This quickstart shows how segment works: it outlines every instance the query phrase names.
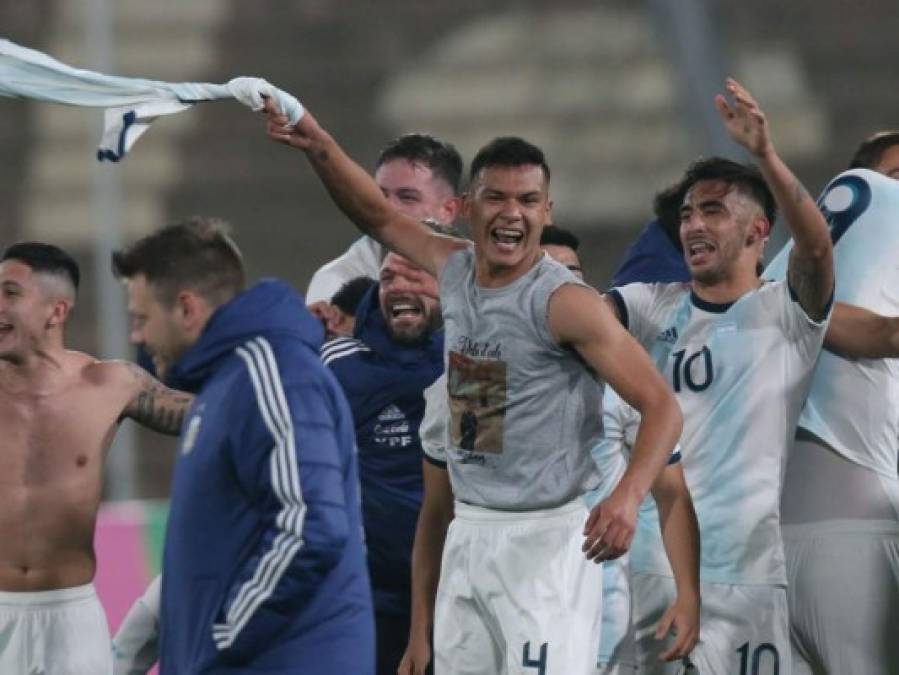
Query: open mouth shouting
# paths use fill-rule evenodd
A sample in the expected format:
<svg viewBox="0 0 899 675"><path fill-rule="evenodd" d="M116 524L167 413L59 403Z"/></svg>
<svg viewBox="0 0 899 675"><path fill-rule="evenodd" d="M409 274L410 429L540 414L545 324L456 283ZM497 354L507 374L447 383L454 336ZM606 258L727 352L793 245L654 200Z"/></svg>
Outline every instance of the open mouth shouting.
<svg viewBox="0 0 899 675"><path fill-rule="evenodd" d="M699 239L688 242L686 247L688 263L693 266L700 265L707 262L716 249L715 245L710 241L706 239Z"/></svg>
<svg viewBox="0 0 899 675"><path fill-rule="evenodd" d="M503 227L496 227L490 231L490 238L497 249L504 253L509 253L514 252L524 239L524 232L513 228Z"/></svg>
<svg viewBox="0 0 899 675"><path fill-rule="evenodd" d="M424 316L424 308L419 300L414 298L406 297L394 297L387 299L386 305L387 313L391 323L412 323L416 322Z"/></svg>

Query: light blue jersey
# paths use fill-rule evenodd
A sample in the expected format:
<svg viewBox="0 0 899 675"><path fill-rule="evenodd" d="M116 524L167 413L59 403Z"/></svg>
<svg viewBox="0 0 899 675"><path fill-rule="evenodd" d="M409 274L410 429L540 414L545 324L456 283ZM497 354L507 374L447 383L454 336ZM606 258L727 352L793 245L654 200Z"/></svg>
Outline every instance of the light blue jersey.
<svg viewBox="0 0 899 675"><path fill-rule="evenodd" d="M731 304L709 304L693 294L688 284L631 284L609 292L625 325L652 357L674 391L684 414L683 467L701 529L701 581L730 584L785 584L786 579L779 519L779 501L785 457L809 386L812 369L821 349L827 322L816 323L807 316L784 282L766 283ZM656 509L642 510L631 555L632 571L671 575L670 566L664 554Z"/></svg>
<svg viewBox="0 0 899 675"><path fill-rule="evenodd" d="M835 300L863 307L885 315L899 315L899 181L868 170L856 169L841 174L828 185L818 201L829 220L835 245L834 252L836 276ZM800 417L799 426L815 434L846 459L895 480L899 442L899 359L845 359L824 350L816 367L807 403ZM790 241L771 263L765 273L767 278L780 279L785 277L788 257L793 245Z"/></svg>

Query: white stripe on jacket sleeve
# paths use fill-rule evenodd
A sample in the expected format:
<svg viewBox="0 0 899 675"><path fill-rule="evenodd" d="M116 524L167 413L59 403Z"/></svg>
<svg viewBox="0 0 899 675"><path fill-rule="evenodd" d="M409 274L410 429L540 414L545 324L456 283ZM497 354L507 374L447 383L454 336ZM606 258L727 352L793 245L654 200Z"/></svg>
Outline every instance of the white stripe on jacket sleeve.
<svg viewBox="0 0 899 675"><path fill-rule="evenodd" d="M269 462L273 489L282 507L275 520L280 531L274 540L271 548L262 557L252 577L242 585L227 612L224 623L213 626L213 638L219 650L229 648L261 604L270 597L286 569L303 545L303 530L306 508L303 498L295 449L292 419L272 348L266 339L257 337L236 350L245 363L252 383L259 411L274 440L274 445Z"/></svg>

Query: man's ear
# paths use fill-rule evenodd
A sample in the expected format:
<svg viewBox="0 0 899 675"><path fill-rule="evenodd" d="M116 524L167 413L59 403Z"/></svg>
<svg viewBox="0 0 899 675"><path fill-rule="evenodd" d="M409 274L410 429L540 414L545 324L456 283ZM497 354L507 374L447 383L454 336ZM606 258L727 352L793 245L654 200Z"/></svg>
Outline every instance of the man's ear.
<svg viewBox="0 0 899 675"><path fill-rule="evenodd" d="M470 219L471 213L471 201L472 197L470 191L462 194L460 198L461 206L461 210L462 216L466 219Z"/></svg>
<svg viewBox="0 0 899 675"><path fill-rule="evenodd" d="M459 215L462 208L463 196L453 196L446 199L441 206L442 212L442 217L441 221L446 224L454 224Z"/></svg>
<svg viewBox="0 0 899 675"><path fill-rule="evenodd" d="M746 243L747 246L753 246L760 242L764 243L767 240L772 228L771 224L764 216L758 216L751 222L747 232Z"/></svg>
<svg viewBox="0 0 899 675"><path fill-rule="evenodd" d="M47 320L46 325L47 328L51 328L63 325L65 322L72 308L72 304L69 300L59 299L54 302L50 315Z"/></svg>
<svg viewBox="0 0 899 675"><path fill-rule="evenodd" d="M188 331L192 332L196 329L198 325L204 324L209 312L208 304L203 297L192 290L186 289L178 292L174 302L176 314Z"/></svg>

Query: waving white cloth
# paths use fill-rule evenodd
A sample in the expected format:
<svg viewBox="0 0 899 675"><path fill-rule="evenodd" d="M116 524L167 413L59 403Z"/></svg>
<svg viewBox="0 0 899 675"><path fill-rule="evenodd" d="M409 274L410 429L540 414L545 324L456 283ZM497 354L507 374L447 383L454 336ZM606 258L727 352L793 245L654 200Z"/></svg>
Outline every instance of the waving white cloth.
<svg viewBox="0 0 899 675"><path fill-rule="evenodd" d="M262 110L265 96L275 98L280 110L289 117L291 125L297 124L305 111L297 99L260 78L238 77L225 84L195 83L174 83L107 75L97 72L70 67L41 52L26 48L4 39L0 39L0 96L34 99L71 105L105 108L104 130L97 153L98 160L119 161L158 116L180 112L201 101L234 98L255 111Z"/></svg>

